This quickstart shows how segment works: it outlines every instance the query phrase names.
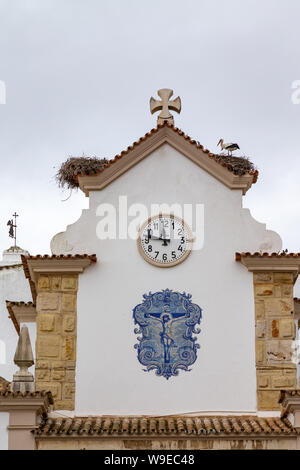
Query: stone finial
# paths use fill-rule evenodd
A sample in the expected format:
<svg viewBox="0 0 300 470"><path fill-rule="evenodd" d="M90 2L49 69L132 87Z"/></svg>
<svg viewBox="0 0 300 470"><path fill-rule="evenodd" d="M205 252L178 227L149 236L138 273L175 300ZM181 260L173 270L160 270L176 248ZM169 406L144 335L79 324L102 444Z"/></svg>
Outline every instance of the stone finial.
<svg viewBox="0 0 300 470"><path fill-rule="evenodd" d="M175 111L180 114L181 108L181 100L179 96L175 99L170 101L170 98L173 94L173 90L169 89L161 89L157 92L162 101L157 100L152 97L150 99L150 108L151 114L161 110L161 112L158 116L157 120L157 124L162 124L165 120L173 124L174 120L173 115L168 111L171 110Z"/></svg>
<svg viewBox="0 0 300 470"><path fill-rule="evenodd" d="M35 391L35 387L33 375L27 369L34 364L34 360L32 350L29 334L27 326L23 326L21 330L14 359L14 363L20 368L13 377L13 380L11 384L11 392L31 392Z"/></svg>

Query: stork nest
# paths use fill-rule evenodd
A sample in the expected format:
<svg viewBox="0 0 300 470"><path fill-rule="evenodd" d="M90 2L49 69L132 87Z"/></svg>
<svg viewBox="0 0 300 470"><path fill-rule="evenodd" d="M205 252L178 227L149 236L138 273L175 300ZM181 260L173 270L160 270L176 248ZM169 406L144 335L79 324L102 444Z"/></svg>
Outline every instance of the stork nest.
<svg viewBox="0 0 300 470"><path fill-rule="evenodd" d="M102 159L94 157L86 157L70 157L62 164L56 175L56 180L60 188L74 189L79 187L78 179L78 175L82 174L87 175L97 174L102 169L103 169L108 162L108 160L104 158ZM240 176L256 169L253 163L246 156L229 156L224 153L219 154L215 154L214 159L221 164L225 164L227 168L235 174Z"/></svg>
<svg viewBox="0 0 300 470"><path fill-rule="evenodd" d="M64 188L66 187L70 189L78 188L79 185L77 176L80 174L89 175L95 174L99 172L106 164L109 161L105 158L101 159L94 157L70 157L62 164L56 175L56 180L60 188Z"/></svg>
<svg viewBox="0 0 300 470"><path fill-rule="evenodd" d="M226 153L215 154L215 160L226 165L226 167L236 175L242 176L251 171L256 171L256 169L255 165L251 162L249 158L245 156L231 156Z"/></svg>

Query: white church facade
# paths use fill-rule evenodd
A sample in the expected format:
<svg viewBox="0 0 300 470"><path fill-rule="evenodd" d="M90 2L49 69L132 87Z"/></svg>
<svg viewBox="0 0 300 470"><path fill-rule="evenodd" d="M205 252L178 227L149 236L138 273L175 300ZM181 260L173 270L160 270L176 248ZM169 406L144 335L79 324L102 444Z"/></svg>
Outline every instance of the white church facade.
<svg viewBox="0 0 300 470"><path fill-rule="evenodd" d="M10 371L1 366L0 401L0 448L72 449L253 449L300 449L300 394L298 387L296 340L300 307L294 291L300 268L300 255L284 252L280 236L255 220L243 205L243 196L257 183L258 173L248 162L225 153L213 154L176 127L169 109L180 112L180 98L171 101L169 90L160 90L161 101L151 99L151 112L162 110L155 128L99 169L79 168L74 171L73 180L89 199L89 208L82 211L80 219L51 240L52 255L31 255L24 253L21 257L23 283L17 298L5 298L15 336L27 324L34 349L33 381L11 374L15 367L10 353ZM21 357L15 362L28 364L32 360ZM25 327L20 336L21 345L25 340Z"/></svg>

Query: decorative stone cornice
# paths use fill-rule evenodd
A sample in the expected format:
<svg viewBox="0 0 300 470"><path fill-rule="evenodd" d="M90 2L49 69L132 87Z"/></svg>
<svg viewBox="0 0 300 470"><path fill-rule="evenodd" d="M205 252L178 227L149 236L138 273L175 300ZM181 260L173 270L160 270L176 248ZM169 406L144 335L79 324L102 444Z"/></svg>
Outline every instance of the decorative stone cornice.
<svg viewBox="0 0 300 470"><path fill-rule="evenodd" d="M12 392L7 390L7 391L0 392L0 412L3 411L8 412L12 411L27 410L31 410L35 411L39 415L46 415L50 408L53 403L53 398L51 392L42 391L30 392Z"/></svg>
<svg viewBox="0 0 300 470"><path fill-rule="evenodd" d="M56 273L65 274L78 274L83 273L86 267L93 263L97 262L97 258L95 254L90 255L84 254L82 255L55 255L51 256L47 255L25 256L21 256L24 271L26 278L29 280L34 302L36 302L36 288L38 277L42 274L52 274Z"/></svg>
<svg viewBox="0 0 300 470"><path fill-rule="evenodd" d="M248 253L236 253L235 257L236 261L240 262L251 272L265 272L269 271L276 272L289 272L293 273L294 279L295 281L300 271L300 256L291 254L291 256L285 255L285 256L278 254L274 253L270 254L266 253L256 253L252 254Z"/></svg>

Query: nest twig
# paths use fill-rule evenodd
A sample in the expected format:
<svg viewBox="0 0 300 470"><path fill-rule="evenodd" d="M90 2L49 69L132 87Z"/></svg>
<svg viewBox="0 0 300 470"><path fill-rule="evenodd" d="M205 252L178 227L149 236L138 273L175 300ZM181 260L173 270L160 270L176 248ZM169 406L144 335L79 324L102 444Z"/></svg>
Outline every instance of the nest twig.
<svg viewBox="0 0 300 470"><path fill-rule="evenodd" d="M249 158L245 156L234 156L228 155L224 153L219 153L221 154L215 155L215 160L220 162L226 164L227 168L235 174L241 176L249 172L250 171L255 171L256 169L255 165L251 162Z"/></svg>
<svg viewBox="0 0 300 470"><path fill-rule="evenodd" d="M70 157L62 164L56 175L56 180L61 188L65 188L66 187L70 189L78 188L79 185L77 175L82 174L88 175L91 174L95 174L101 170L105 165L109 161L105 158L101 159L94 157Z"/></svg>

